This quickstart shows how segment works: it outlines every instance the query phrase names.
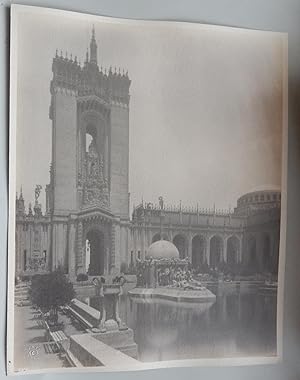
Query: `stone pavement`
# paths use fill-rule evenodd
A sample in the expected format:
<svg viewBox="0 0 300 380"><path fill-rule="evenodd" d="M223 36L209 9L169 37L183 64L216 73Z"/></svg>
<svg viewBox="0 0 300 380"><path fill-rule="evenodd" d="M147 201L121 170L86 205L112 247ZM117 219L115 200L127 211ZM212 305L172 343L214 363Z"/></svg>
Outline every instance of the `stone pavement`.
<svg viewBox="0 0 300 380"><path fill-rule="evenodd" d="M14 348L15 352L15 371L21 371L24 369L31 370L45 368L60 368L68 366L68 364L58 351L54 343L52 342L48 342L45 333L45 329L42 325L42 320L31 306L15 306L15 344Z"/></svg>

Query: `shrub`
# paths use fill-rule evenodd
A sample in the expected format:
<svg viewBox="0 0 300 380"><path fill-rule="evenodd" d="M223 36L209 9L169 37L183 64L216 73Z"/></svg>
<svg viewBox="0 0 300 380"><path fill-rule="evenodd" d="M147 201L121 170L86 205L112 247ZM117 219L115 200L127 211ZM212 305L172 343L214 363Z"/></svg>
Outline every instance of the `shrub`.
<svg viewBox="0 0 300 380"><path fill-rule="evenodd" d="M53 314L57 315L58 307L66 305L75 297L75 292L73 288L73 285L66 277L60 269L55 271L44 275L37 275L32 277L31 285L29 291L29 295L33 305L39 308L45 312L51 311Z"/></svg>

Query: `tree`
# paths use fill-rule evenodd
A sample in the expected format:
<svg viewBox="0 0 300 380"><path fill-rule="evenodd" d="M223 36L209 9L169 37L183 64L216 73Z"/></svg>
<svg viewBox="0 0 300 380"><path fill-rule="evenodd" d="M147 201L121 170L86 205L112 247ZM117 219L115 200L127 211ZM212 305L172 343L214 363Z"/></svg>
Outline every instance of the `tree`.
<svg viewBox="0 0 300 380"><path fill-rule="evenodd" d="M57 315L58 307L66 305L75 297L75 292L73 288L73 284L71 283L60 269L59 269L48 274L42 275L37 275L32 278L31 285L29 290L29 294L31 301L33 305L38 307L44 312L51 312L57 321Z"/></svg>

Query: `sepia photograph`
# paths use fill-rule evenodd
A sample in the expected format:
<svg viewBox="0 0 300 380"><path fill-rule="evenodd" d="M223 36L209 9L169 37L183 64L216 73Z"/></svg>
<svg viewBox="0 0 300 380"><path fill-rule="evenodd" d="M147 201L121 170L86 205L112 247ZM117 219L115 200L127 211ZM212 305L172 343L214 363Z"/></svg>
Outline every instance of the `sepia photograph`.
<svg viewBox="0 0 300 380"><path fill-rule="evenodd" d="M7 370L11 374L57 371L113 371L184 366L259 364L276 362L281 357L283 288L285 257L287 124L287 34L184 22L127 20L36 7L13 5L11 16L10 161L9 247L8 251L9 269L7 329Z"/></svg>

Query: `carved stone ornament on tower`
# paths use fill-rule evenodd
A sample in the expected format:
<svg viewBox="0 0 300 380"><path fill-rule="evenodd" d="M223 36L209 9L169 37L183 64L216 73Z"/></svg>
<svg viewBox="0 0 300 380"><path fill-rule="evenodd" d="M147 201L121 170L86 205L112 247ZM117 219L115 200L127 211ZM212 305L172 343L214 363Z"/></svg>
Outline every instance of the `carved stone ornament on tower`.
<svg viewBox="0 0 300 380"><path fill-rule="evenodd" d="M39 199L42 187L41 185L36 185L35 192L35 199L34 210L35 216L41 216L42 214L42 207L38 200Z"/></svg>
<svg viewBox="0 0 300 380"><path fill-rule="evenodd" d="M83 187L84 193L83 202L84 206L97 205L104 208L109 208L109 194L107 181L104 175L103 164L103 160L102 155L98 155L96 144L94 140L92 140L89 147L87 154L86 152L85 171L85 178L83 182ZM79 179L82 181L82 178Z"/></svg>

